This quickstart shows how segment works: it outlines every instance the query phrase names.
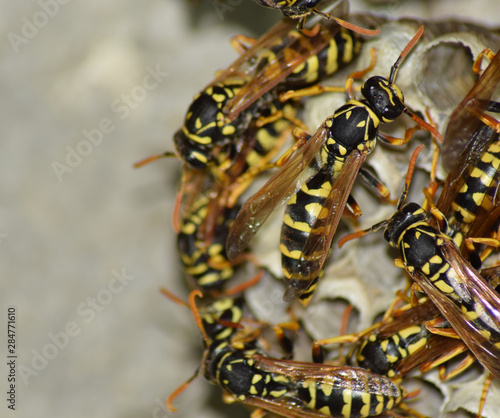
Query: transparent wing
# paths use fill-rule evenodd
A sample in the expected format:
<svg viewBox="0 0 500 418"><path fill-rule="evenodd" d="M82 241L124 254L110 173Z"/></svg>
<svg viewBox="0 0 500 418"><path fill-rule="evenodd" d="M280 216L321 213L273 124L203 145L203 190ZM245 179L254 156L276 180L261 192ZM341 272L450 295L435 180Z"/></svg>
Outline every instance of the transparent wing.
<svg viewBox="0 0 500 418"><path fill-rule="evenodd" d="M264 186L246 202L238 214L233 224L230 229L226 245L228 257L232 260L239 256L245 250L253 236L254 236L275 208L286 201L300 186L301 180L298 176L305 171L326 140L328 134L328 130L324 122L317 131L276 174L272 176Z"/></svg>
<svg viewBox="0 0 500 418"><path fill-rule="evenodd" d="M495 345L491 338L487 338L475 324L466 317L459 306L445 295L434 287L426 276L418 272L409 272L412 277L435 304L457 333L461 340L465 343L481 364L497 377L500 377L500 348ZM500 304L499 295L465 262L454 245L446 240L442 247L443 255L464 283L470 294L484 306L490 318L494 328L500 329Z"/></svg>
<svg viewBox="0 0 500 418"><path fill-rule="evenodd" d="M249 48L224 70L220 71L215 78L209 85L209 86L217 83L231 76L245 74L251 74L256 71L259 64L258 56L260 51L267 49L281 40L291 31L295 29L294 23L288 20L282 20L275 25L261 37Z"/></svg>
<svg viewBox="0 0 500 418"><path fill-rule="evenodd" d="M454 164L471 139L475 131L481 127L482 123L478 116L482 114L487 109L493 93L500 79L500 53L497 53L491 62L472 88L467 95L453 112L446 131L442 149L443 163L448 170L452 168Z"/></svg>
<svg viewBox="0 0 500 418"><path fill-rule="evenodd" d="M259 62L268 61L257 72L227 104L224 111L231 122L244 110L286 78L297 68L312 56L316 55L324 48L339 29L338 25L331 22L318 24L313 30L316 31L310 36L304 34L295 30L290 32L283 40L283 44L279 46L279 51L275 53L270 50L266 57L258 59Z"/></svg>
<svg viewBox="0 0 500 418"><path fill-rule="evenodd" d="M311 57L317 55L339 31L340 27L336 21L323 20L307 32L296 30L289 18L286 22L288 30L284 30L284 23L280 22L267 33L251 48L231 66L236 69L244 65L245 61L253 62L255 73L251 79L227 104L224 111L231 122L244 110L286 78L297 68ZM334 8L333 13L341 18L347 16L349 7L347 1L342 1Z"/></svg>
<svg viewBox="0 0 500 418"><path fill-rule="evenodd" d="M361 368L346 366L334 366L321 363L314 363L291 360L285 360L270 358L260 355L255 355L254 358L256 367L261 370L268 372L286 376L292 380L297 382L312 379L316 379L339 388L348 389L366 382L372 378L384 378L380 376Z"/></svg>
<svg viewBox="0 0 500 418"><path fill-rule="evenodd" d="M253 406L257 408L261 408L267 411L283 417L290 418L325 418L325 415L318 412L304 410L308 406L301 406L305 403L292 397L284 398L280 398L273 400L247 396L245 399L244 404Z"/></svg>

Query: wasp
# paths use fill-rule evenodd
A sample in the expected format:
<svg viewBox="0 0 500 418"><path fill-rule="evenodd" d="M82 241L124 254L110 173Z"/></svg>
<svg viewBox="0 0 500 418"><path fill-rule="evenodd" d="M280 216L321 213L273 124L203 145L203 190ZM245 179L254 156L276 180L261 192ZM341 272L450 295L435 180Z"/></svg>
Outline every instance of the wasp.
<svg viewBox="0 0 500 418"><path fill-rule="evenodd" d="M291 301L298 297L305 303L309 300L330 249L333 237L358 173L369 174L361 167L369 153L374 149L377 139L396 145L406 143L411 137L412 129L406 131L404 139L393 138L379 132L379 124L395 120L403 113L410 115L421 126L438 136L438 132L431 126L412 113L404 104L403 93L394 83L400 63L423 33L423 27L421 27L393 65L388 79L378 76L371 77L362 85L361 92L364 98L359 100L353 98L351 76L346 83L346 91L350 100L324 121L316 132L260 190L246 202L231 227L226 245L229 258L234 259L245 249L253 236L275 208L288 200L281 234L282 265L287 284L284 300ZM383 187L373 176L369 176L381 191ZM363 76L369 69L355 75Z"/></svg>
<svg viewBox="0 0 500 418"><path fill-rule="evenodd" d="M409 185L416 155L413 155L405 185L405 189L399 200L396 213L389 219L381 222L368 230L352 234L341 241L341 245L348 239L385 227L384 238L390 246L398 249L401 257L395 260L395 265L404 268L412 279L436 306L454 330L456 334L475 356L479 362L495 376L500 378L500 296L490 284L486 282L462 255L452 239L446 234L446 230L440 231L429 224L426 213L418 203L404 203Z"/></svg>
<svg viewBox="0 0 500 418"><path fill-rule="evenodd" d="M207 310L200 316L193 299L202 294L195 290L190 296L190 306L196 321L204 336L205 350L201 367L196 374L170 396L166 404L170 410L175 411L172 402L198 374L202 373L208 381L222 388L227 395L235 401L289 418L308 417L344 417L348 418L377 416L393 408L401 402L405 395L405 391L389 379L372 373L360 368L328 366L290 360L281 360L265 356L255 347L255 339L250 338L238 339L238 332L230 331L224 335L220 330L207 332L204 328L206 323L213 322L206 318ZM223 314L220 314L220 305L212 312L219 322L224 313L231 319L239 319L239 311L235 317L233 308L224 305ZM231 329L236 329L237 324L226 323Z"/></svg>
<svg viewBox="0 0 500 418"><path fill-rule="evenodd" d="M476 360L464 342L456 338L456 334L451 326L441 315L439 310L430 299L424 296L418 299L418 305L409 304L394 310L394 303L384 317L382 321L367 329L356 334L344 335L338 337L315 341L313 345L313 357L316 362L323 362L321 347L326 344L339 343L358 343L353 348L348 358L353 365L367 369L374 373L389 377L398 383L408 373L418 367L422 373L438 367L440 380L444 381L453 378L468 369ZM478 412L478 417L485 404L487 393L492 376L490 374L485 383ZM451 367L447 367L451 360L455 360Z"/></svg>
<svg viewBox="0 0 500 418"><path fill-rule="evenodd" d="M222 162L218 165L220 170L199 170L185 167L174 218L174 223L178 228L177 241L178 251L186 274L198 288L218 292L222 290L226 282L234 276L235 268L239 261L229 261L226 254L225 245L229 228L239 211L238 197L248 186L259 172L269 165L273 157L279 150L291 129L291 124L285 117L266 123L259 128L254 122L245 133L244 140L246 145L229 165ZM283 105L278 101L280 108L288 108L287 113L295 115L297 110L289 104ZM267 116L275 113L275 108L270 107Z"/></svg>
<svg viewBox="0 0 500 418"><path fill-rule="evenodd" d="M382 321L358 333L314 341L313 346L313 360L317 363L323 363L322 346L337 343L357 343L349 355L350 363L368 370L374 373L395 379L399 379L414 368L421 365L421 370L428 370L441 364L468 349L461 341L432 333L429 326L440 317L439 309L427 298L422 296L416 306L409 304L387 313ZM463 370L465 365L446 375L443 379L454 376ZM440 327L445 328L450 326L440 321Z"/></svg>
<svg viewBox="0 0 500 418"><path fill-rule="evenodd" d="M435 304L426 297L421 297L416 306L409 304L393 312L388 320L383 321L374 331L362 336L360 345L352 353L354 364L367 369L373 372L393 378L404 376L416 367L420 367L420 371L425 372L440 365L439 375L441 380L446 380L458 375L477 360L470 353L448 372L443 364L461 354L469 352L467 346L459 339L447 337L443 334L455 335L451 326L442 316Z"/></svg>
<svg viewBox="0 0 500 418"><path fill-rule="evenodd" d="M181 225L177 238L178 251L186 274L195 281L196 285L202 288L220 290L226 281L234 276L234 265L227 262L224 246L228 230L238 211L238 206L217 210L215 222L211 229L211 233L209 237L202 232L202 228L207 227L208 219L214 217L210 212L210 196L201 194L193 204Z"/></svg>
<svg viewBox="0 0 500 418"><path fill-rule="evenodd" d="M420 352L429 344L432 334L425 326L426 321L437 316L439 312L429 300L419 300L419 304L415 307L407 306L393 313L389 320L383 321L381 325L364 337L359 346L353 353L353 357L356 364L374 372L391 377L402 375L401 367L406 360ZM437 336L436 337L444 341L445 337Z"/></svg>
<svg viewBox="0 0 500 418"><path fill-rule="evenodd" d="M372 30L361 28L325 12L322 11L317 8L320 4L327 5L333 4L335 0L253 0L258 4L262 6L279 10L286 17L293 19L299 19L297 27L303 29L306 18L314 14L318 15L326 19L332 20L336 22L340 25L349 29L354 30L369 36L373 36L379 34L380 30Z"/></svg>
<svg viewBox="0 0 500 418"><path fill-rule="evenodd" d="M360 368L327 366L290 360L279 360L267 357L254 351L241 351L224 344L217 347L212 355L205 358L205 370L214 370L213 374L205 372L207 378L220 386L237 400L245 404L275 413L281 416L293 418L304 417L344 417L349 418L377 416L393 408L400 403L404 396L403 390L390 380Z"/></svg>
<svg viewBox="0 0 500 418"><path fill-rule="evenodd" d="M214 163L225 155L234 153L237 148L237 141L253 120L258 119L271 102L275 101L280 91L292 88L309 86L332 74L353 60L360 48L361 38L353 32L339 26L333 22L319 23L306 33L299 32L286 22L280 22L258 40L245 40L239 42L239 47L243 52L238 59L222 72L194 98L186 113L184 124L174 135L174 141L179 157L195 168L202 168ZM346 10L346 3L341 5Z"/></svg>

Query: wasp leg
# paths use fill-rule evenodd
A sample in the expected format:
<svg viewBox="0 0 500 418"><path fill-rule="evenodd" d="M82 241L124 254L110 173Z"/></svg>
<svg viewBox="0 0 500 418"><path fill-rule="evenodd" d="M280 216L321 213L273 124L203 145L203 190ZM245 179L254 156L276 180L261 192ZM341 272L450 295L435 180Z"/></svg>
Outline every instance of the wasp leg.
<svg viewBox="0 0 500 418"><path fill-rule="evenodd" d="M437 172L439 159L440 150L437 144L437 141L433 135L432 138L432 148L433 150L431 167L430 174L430 178L428 187L424 189L424 195L426 196L426 200L422 203L422 207L426 212L428 209L427 205L433 205L434 198L441 183L436 180L437 176ZM427 116L430 120L430 116L428 113Z"/></svg>
<svg viewBox="0 0 500 418"><path fill-rule="evenodd" d="M297 28L302 34L308 37L313 37L317 35L320 29L320 25L316 24L313 28L310 29L304 28L304 23L306 18L304 15L299 21Z"/></svg>
<svg viewBox="0 0 500 418"><path fill-rule="evenodd" d="M495 238L469 237L465 239L465 243L466 247L469 252L470 261L473 267L477 269L480 269L483 262L486 258L492 252L494 248L500 248L500 240ZM474 244L478 244L483 245L487 247L480 256Z"/></svg>
<svg viewBox="0 0 500 418"><path fill-rule="evenodd" d="M492 60L495 56L496 55L490 48L486 48L480 52L474 61L472 68L472 71L476 74L480 75L478 74L482 73L481 68L482 61L484 56L485 56L490 60Z"/></svg>
<svg viewBox="0 0 500 418"><path fill-rule="evenodd" d="M299 324L295 320L290 322L280 323L273 326L273 330L277 338L279 344L284 354L286 359L291 359L293 355L293 340L287 335L285 331L290 331L294 333L299 329Z"/></svg>
<svg viewBox="0 0 500 418"><path fill-rule="evenodd" d="M484 113L478 113L474 110L471 111L486 125L493 129L498 133L500 133L500 122L493 117ZM490 101L487 110L492 112L499 113L500 111L500 103L494 101Z"/></svg>
<svg viewBox="0 0 500 418"><path fill-rule="evenodd" d="M255 276L241 284L230 288L225 290L223 293L224 295L231 296L242 292L247 289L252 287L257 284L261 280L264 273L264 271L260 270Z"/></svg>
<svg viewBox="0 0 500 418"><path fill-rule="evenodd" d="M431 361L427 361L421 364L420 369L421 372L424 373L436 367L441 366L445 363L468 350L467 346L460 342L457 346L452 349L445 352L436 358ZM442 373L441 368L439 373L441 381L446 379L441 379L441 375L446 375L446 373ZM449 372L453 374L453 370ZM452 376L446 377L451 378ZM455 376L455 374L452 375Z"/></svg>
<svg viewBox="0 0 500 418"><path fill-rule="evenodd" d="M200 368L198 368L192 376L175 390L167 399L166 402L166 406L169 411L173 413L177 411L177 409L173 406L173 402L179 395L185 391L192 382L193 381L197 378L200 373Z"/></svg>
<svg viewBox="0 0 500 418"><path fill-rule="evenodd" d="M383 200L390 203L390 192L386 186L372 173L368 170L363 167L359 170L359 174L366 185L377 195Z"/></svg>
<svg viewBox="0 0 500 418"><path fill-rule="evenodd" d="M376 62L376 57L375 50L373 47L370 51L371 59L370 63L368 67L362 70L351 73L346 80L345 87L346 96L348 100L354 99L354 93L353 88L354 80L358 80L364 78L366 74L370 72L375 66Z"/></svg>
<svg viewBox="0 0 500 418"><path fill-rule="evenodd" d="M427 321L425 324L426 328L432 333L438 335L444 336L450 338L459 339L458 335L454 329L449 327L449 325L443 317L440 317L435 319ZM444 323L448 324L446 328L441 326Z"/></svg>
<svg viewBox="0 0 500 418"><path fill-rule="evenodd" d="M250 48L256 44L257 40L256 38L251 37L240 34L234 36L230 39L230 43L233 48L240 54L242 54L248 50Z"/></svg>
<svg viewBox="0 0 500 418"><path fill-rule="evenodd" d="M401 138L393 137L389 135L382 132L378 132L377 134L377 138L383 142L393 145L403 145L409 142L412 137L413 133L418 130L423 129L418 125L411 128L406 129L404 138Z"/></svg>
<svg viewBox="0 0 500 418"><path fill-rule="evenodd" d="M358 204L352 195L349 195L346 204L345 210L343 215L355 219L361 216L362 215L362 211Z"/></svg>
<svg viewBox="0 0 500 418"><path fill-rule="evenodd" d="M416 418L429 418L426 416L421 414L413 409L409 407L406 404L402 403L397 406L411 416L413 416ZM418 390L415 395L408 394L406 398L412 397L416 396L419 392ZM386 412L391 415L391 411ZM396 416L398 415L393 415Z"/></svg>
<svg viewBox="0 0 500 418"><path fill-rule="evenodd" d="M484 407L486 400L487 395L493 379L493 374L489 373L488 377L485 380L479 406L478 411L476 418L481 418Z"/></svg>
<svg viewBox="0 0 500 418"><path fill-rule="evenodd" d="M330 92L341 93L345 92L345 87L327 86L317 84L310 87L305 88L297 90L290 90L280 94L279 100L283 102L287 101L291 99L295 99L312 96L319 95L326 92Z"/></svg>
<svg viewBox="0 0 500 418"><path fill-rule="evenodd" d="M327 345L334 344L351 343L355 343L359 341L359 339L368 334L369 334L381 326L382 322L378 322L370 327L358 333L342 335L335 337L319 340L313 341L312 350L312 354L313 362L318 363L323 363L324 359L324 355L323 351L322 346Z"/></svg>
<svg viewBox="0 0 500 418"><path fill-rule="evenodd" d="M250 418L262 418L266 416L267 412L264 410L260 408L257 408L251 413Z"/></svg>
<svg viewBox="0 0 500 418"><path fill-rule="evenodd" d="M267 124L275 122L280 119L285 119L292 123L294 126L298 127L303 130L307 132L308 128L300 119L288 114L282 110L280 110L268 116L262 116L257 119L256 123L256 127L260 128Z"/></svg>
<svg viewBox="0 0 500 418"><path fill-rule="evenodd" d="M444 365L440 367L439 372L439 377L442 381L450 379L457 376L468 368L477 361L473 355L469 353L464 359L451 370L447 373L446 368ZM467 351L467 347L464 344L463 351L460 351L458 348L456 355L461 353Z"/></svg>

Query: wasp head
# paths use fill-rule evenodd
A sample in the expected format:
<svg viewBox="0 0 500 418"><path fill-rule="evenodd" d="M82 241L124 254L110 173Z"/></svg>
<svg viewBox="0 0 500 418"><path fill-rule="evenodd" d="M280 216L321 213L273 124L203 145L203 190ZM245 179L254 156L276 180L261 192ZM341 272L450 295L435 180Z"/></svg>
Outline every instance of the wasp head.
<svg viewBox="0 0 500 418"><path fill-rule="evenodd" d="M407 203L389 219L384 232L384 239L393 247L398 247L399 240L403 233L413 224L419 222L426 220L426 212L416 203Z"/></svg>
<svg viewBox="0 0 500 418"><path fill-rule="evenodd" d="M379 76L372 76L362 86L361 92L377 115L385 123L393 121L402 114L405 110L403 92L394 84L390 84L386 78Z"/></svg>

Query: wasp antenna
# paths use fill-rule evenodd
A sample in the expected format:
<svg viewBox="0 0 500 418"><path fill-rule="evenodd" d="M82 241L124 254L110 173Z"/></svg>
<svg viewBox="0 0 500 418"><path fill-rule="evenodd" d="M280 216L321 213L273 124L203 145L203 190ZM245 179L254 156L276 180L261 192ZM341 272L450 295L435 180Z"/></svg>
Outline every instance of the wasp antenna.
<svg viewBox="0 0 500 418"><path fill-rule="evenodd" d="M410 160L405 182L404 190L399 200L397 205L397 209L399 210L406 198L408 189L412 178L417 158L420 152L424 147L424 145L419 145L413 152ZM378 223L367 229L350 234L347 235L340 239L338 245L340 249L346 242L362 237L369 233L374 232L386 226L388 222L387 219Z"/></svg>
<svg viewBox="0 0 500 418"><path fill-rule="evenodd" d="M170 292L170 291L163 287L162 286L159 290L163 295L175 303L181 306L188 307L188 303L183 300L174 294Z"/></svg>
<svg viewBox="0 0 500 418"><path fill-rule="evenodd" d="M418 41L422 35L425 27L421 24L417 32L407 45L401 53L396 61L391 68L391 71L389 79L389 84L393 84L397 74L397 72L402 61L413 47Z"/></svg>
<svg viewBox="0 0 500 418"><path fill-rule="evenodd" d="M415 114L411 111L404 104L404 112L409 116L416 122L424 129L431 133L439 142L443 143L444 141L443 137L435 127L422 119Z"/></svg>
<svg viewBox="0 0 500 418"><path fill-rule="evenodd" d="M193 380L197 378L201 370L201 367L198 367L194 374L186 381L180 386L167 398L166 402L166 406L169 411L173 413L178 411L177 410L173 405L173 402L180 394L186 390L188 386L192 383Z"/></svg>
<svg viewBox="0 0 500 418"><path fill-rule="evenodd" d="M366 29L333 16L327 13L321 11L317 9L312 9L313 12L318 15L329 20L333 20L343 27L350 30L366 36L374 36L380 34L380 30L374 30Z"/></svg>
<svg viewBox="0 0 500 418"><path fill-rule="evenodd" d="M408 191L414 171L417 158L420 152L424 147L424 145L419 145L413 152L409 164L405 181L404 189L401 195L397 205L397 210L399 210L402 206L407 197Z"/></svg>
<svg viewBox="0 0 500 418"><path fill-rule="evenodd" d="M189 295L188 299L188 303L191 310L196 323L200 330L202 334L205 344L208 344L209 340L208 335L207 335L202 322L201 317L197 308L195 299L197 295L200 299L203 295L198 289L192 291Z"/></svg>
<svg viewBox="0 0 500 418"><path fill-rule="evenodd" d="M346 235L339 240L338 247L340 248L347 242L357 238L360 238L368 234L368 233L375 232L383 227L385 227L388 221L389 220L384 220L380 222L367 229Z"/></svg>
<svg viewBox="0 0 500 418"><path fill-rule="evenodd" d="M176 154L168 151L162 154L153 155L145 158L133 164L134 169L135 168L139 168L144 166L159 159L164 158L178 158Z"/></svg>

